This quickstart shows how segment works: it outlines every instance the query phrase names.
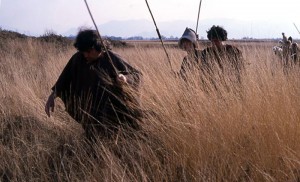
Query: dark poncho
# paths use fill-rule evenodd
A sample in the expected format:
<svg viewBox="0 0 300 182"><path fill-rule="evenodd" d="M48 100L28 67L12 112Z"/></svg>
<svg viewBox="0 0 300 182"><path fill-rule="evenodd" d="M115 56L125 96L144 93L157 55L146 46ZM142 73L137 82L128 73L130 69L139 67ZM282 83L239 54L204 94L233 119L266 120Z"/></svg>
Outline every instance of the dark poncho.
<svg viewBox="0 0 300 182"><path fill-rule="evenodd" d="M199 50L195 50L192 54L187 54L189 55L185 56L181 65L181 68L179 72L179 76L186 81L188 81L187 78L189 73L194 73L195 70L199 70L200 68L200 58L201 52Z"/></svg>
<svg viewBox="0 0 300 182"><path fill-rule="evenodd" d="M203 75L202 80L204 85L209 84L214 87L214 89L218 91L220 86L227 91L232 92L239 93L240 91L242 80L242 76L244 72L245 68L245 61L243 57L242 53L237 47L230 45L225 45L221 48L213 47L209 47L203 50L201 56L201 70Z"/></svg>
<svg viewBox="0 0 300 182"><path fill-rule="evenodd" d="M91 63L87 63L81 52L76 52L72 57L67 64L56 83L52 89L56 94L64 102L67 112L78 122L82 124L86 132L94 132L95 130L103 135L109 135L117 130L122 125L130 126L135 128L138 127L136 121L136 108L132 107L133 106L138 107L138 99L134 97L130 97L125 93L121 84L116 81L116 74L110 61L107 53ZM125 74L130 84L127 88L134 88L130 91L137 91L140 83L141 73L127 63L119 56L112 52L108 51L114 65L119 73ZM131 107L127 106L130 101Z"/></svg>
<svg viewBox="0 0 300 182"><path fill-rule="evenodd" d="M213 69L219 69L223 71L235 72L238 76L242 70L243 72L244 66L244 60L242 54L242 53L239 49L234 46L230 45L225 45L222 48L210 47L207 48L202 51L201 56L202 68L211 71L209 72L214 72L215 70Z"/></svg>

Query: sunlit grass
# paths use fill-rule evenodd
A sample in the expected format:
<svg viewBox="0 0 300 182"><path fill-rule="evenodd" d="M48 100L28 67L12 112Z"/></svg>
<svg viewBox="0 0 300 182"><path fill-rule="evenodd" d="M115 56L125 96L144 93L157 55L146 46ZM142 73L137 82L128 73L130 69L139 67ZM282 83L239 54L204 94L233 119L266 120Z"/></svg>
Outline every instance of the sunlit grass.
<svg viewBox="0 0 300 182"><path fill-rule="evenodd" d="M8 179L15 181L289 181L297 181L300 177L300 144L297 140L300 136L300 90L299 67L289 70L289 75L284 73L279 61L272 53L270 44L262 43L237 44L241 49L247 62L246 73L243 77L242 89L238 95L220 87L220 91L205 92L196 72L188 84L173 76L173 71L178 72L185 52L171 47L167 49L171 58L172 70L162 47L133 47L114 50L143 72L144 81L141 90L142 107L148 114L141 124L143 130L133 135L120 135L118 140L100 140L92 148L86 144L81 126L68 116L61 101L57 99L55 111L49 119L44 112L44 105L52 87L68 60L75 51L72 47L62 50L51 44L46 44L31 40L17 40L7 42L0 50L0 120L0 174L2 182Z"/></svg>

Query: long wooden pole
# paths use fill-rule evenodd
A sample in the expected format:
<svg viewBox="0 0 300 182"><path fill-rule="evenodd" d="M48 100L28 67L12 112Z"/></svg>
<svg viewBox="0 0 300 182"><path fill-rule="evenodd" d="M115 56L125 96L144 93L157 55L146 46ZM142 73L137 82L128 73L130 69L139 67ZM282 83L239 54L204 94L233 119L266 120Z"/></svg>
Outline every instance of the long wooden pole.
<svg viewBox="0 0 300 182"><path fill-rule="evenodd" d="M157 26L153 15L149 5L147 1L148 0L145 0L149 11L151 15L153 21L156 28L156 33L157 31L158 36L163 47L165 52L168 59L169 64L172 71L172 67L169 55L167 52L162 39L161 35Z"/></svg>
<svg viewBox="0 0 300 182"><path fill-rule="evenodd" d="M295 27L299 34L300 34L300 32L295 23L293 23Z"/></svg>
<svg viewBox="0 0 300 182"><path fill-rule="evenodd" d="M200 14L201 7L202 1L203 0L200 0L200 2L198 12L197 22L196 27L196 35L198 30L198 25Z"/></svg>

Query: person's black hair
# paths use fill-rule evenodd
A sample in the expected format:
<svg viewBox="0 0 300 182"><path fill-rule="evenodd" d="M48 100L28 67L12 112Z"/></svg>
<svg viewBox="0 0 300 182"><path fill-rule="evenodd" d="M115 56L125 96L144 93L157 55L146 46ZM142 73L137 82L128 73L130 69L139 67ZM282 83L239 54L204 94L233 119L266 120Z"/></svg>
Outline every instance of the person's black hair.
<svg viewBox="0 0 300 182"><path fill-rule="evenodd" d="M101 51L103 47L100 42L99 39L99 37L96 31L95 30L87 29L85 30L80 30L77 36L75 41L74 46L78 51L83 52L87 51L93 48L94 48L98 51Z"/></svg>
<svg viewBox="0 0 300 182"><path fill-rule="evenodd" d="M227 40L227 31L222 27L213 25L210 29L210 30L207 31L207 37L210 41L214 39L220 40L223 41Z"/></svg>

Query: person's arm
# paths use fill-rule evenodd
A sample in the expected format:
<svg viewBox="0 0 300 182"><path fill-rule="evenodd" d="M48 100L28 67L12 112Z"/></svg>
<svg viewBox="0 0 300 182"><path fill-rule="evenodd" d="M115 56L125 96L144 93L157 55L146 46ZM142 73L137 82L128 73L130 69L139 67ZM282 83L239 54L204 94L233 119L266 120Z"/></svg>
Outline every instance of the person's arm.
<svg viewBox="0 0 300 182"><path fill-rule="evenodd" d="M83 56L80 54L82 53L77 52L72 56L63 70L55 84L52 88L52 91L56 93L57 97L62 97L63 93L66 89L70 89L70 85L72 78L73 73L72 73L74 70L74 65L82 59L83 59Z"/></svg>
<svg viewBox="0 0 300 182"><path fill-rule="evenodd" d="M242 72L244 71L245 67L245 60L241 51L237 48L235 50L236 61L237 63L236 62L237 66L237 69L241 71Z"/></svg>
<svg viewBox="0 0 300 182"><path fill-rule="evenodd" d="M133 72L120 72L118 75L118 80L134 86L138 86L140 84L141 80L141 76L142 76L141 72L135 71Z"/></svg>
<svg viewBox="0 0 300 182"><path fill-rule="evenodd" d="M110 52L111 57L116 68L117 68L118 72L117 80L131 85L135 88L139 87L139 86L141 82L142 73L128 63L122 58L118 55L112 52Z"/></svg>
<svg viewBox="0 0 300 182"><path fill-rule="evenodd" d="M70 89L70 85L72 77L72 69L74 61L80 56L79 53L74 54L67 64L60 75L54 86L51 88L52 92L49 96L45 105L45 111L48 117L50 117L50 111L54 112L55 103L54 101L56 97L60 97L64 102L63 93L67 90L65 89Z"/></svg>
<svg viewBox="0 0 300 182"><path fill-rule="evenodd" d="M47 101L45 105L45 111L48 117L50 117L50 111L53 112L54 112L55 102L56 95L54 91L49 95L49 96Z"/></svg>
<svg viewBox="0 0 300 182"><path fill-rule="evenodd" d="M186 74L189 68L189 66L187 56L185 56L182 62L180 70L178 76L184 79L186 79L185 76L186 78Z"/></svg>

